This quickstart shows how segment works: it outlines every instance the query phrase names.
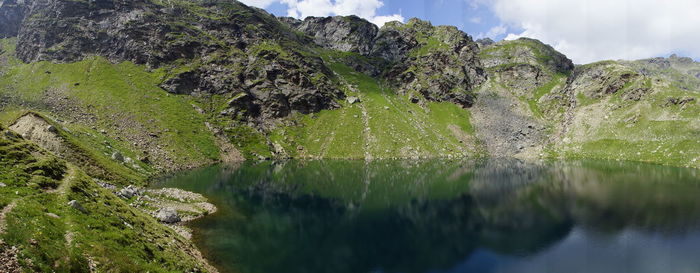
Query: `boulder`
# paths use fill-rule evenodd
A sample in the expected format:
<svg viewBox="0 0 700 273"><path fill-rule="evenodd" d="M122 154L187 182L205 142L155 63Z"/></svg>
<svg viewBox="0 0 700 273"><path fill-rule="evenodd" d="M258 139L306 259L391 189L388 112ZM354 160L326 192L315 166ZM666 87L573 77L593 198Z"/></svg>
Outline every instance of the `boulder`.
<svg viewBox="0 0 700 273"><path fill-rule="evenodd" d="M122 154L118 152L114 152L111 157L113 158L111 159L121 162L125 161L124 160L124 158Z"/></svg>
<svg viewBox="0 0 700 273"><path fill-rule="evenodd" d="M117 194L120 197L125 199L129 199L137 195L139 195L139 190L131 185L128 186L120 190Z"/></svg>
<svg viewBox="0 0 700 273"><path fill-rule="evenodd" d="M361 102L360 98L353 96L351 96L347 98L347 102L350 104L353 104Z"/></svg>
<svg viewBox="0 0 700 273"><path fill-rule="evenodd" d="M68 202L68 205L73 208L84 213L87 213L87 210L76 200L72 200Z"/></svg>
<svg viewBox="0 0 700 273"><path fill-rule="evenodd" d="M175 209L173 208L162 208L156 212L156 216L155 216L160 222L171 224L176 223L181 221L181 219L179 215Z"/></svg>

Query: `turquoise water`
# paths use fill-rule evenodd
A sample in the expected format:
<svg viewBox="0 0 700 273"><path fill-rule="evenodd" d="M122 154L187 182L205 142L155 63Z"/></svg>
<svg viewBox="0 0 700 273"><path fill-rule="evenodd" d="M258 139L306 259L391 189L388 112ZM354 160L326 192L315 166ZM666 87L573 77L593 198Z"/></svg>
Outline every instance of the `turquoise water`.
<svg viewBox="0 0 700 273"><path fill-rule="evenodd" d="M529 163L512 160L472 161L320 161L246 162L236 166L218 166L182 173L160 182L158 186L176 187L202 193L218 206L219 212L189 224L195 231L195 241L209 259L224 272L417 272L700 272L700 170L625 162L587 161L547 163Z"/></svg>

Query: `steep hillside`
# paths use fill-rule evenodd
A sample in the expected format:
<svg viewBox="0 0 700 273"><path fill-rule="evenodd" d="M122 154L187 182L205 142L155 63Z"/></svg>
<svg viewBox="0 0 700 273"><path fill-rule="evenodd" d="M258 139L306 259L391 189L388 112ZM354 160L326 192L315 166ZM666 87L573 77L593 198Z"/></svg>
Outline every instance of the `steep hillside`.
<svg viewBox="0 0 700 273"><path fill-rule="evenodd" d="M72 136L84 146L100 154L107 153L109 157L116 152L132 159L147 172L152 168L158 170L173 170L213 163L221 157L213 134L205 125L206 117L198 112L194 99L188 96L174 96L157 87L163 76L163 72L149 71L144 67L128 62L113 64L100 57L91 57L81 61L67 64L58 64L45 61L26 64L13 57L15 39L4 39L2 43L2 54L0 58L0 95L2 99L0 116L7 126L27 110L35 110L56 118L58 127L66 127Z"/></svg>
<svg viewBox="0 0 700 273"><path fill-rule="evenodd" d="M52 154L27 141L17 134L0 126L0 224L0 266L3 272L135 272L149 271L154 272L201 272L214 271L201 256L193 244L180 236L174 231L158 223L154 218L132 207L109 191L98 185L93 178L71 163L58 159Z"/></svg>
<svg viewBox="0 0 700 273"><path fill-rule="evenodd" d="M187 239L187 230L177 225L164 226L153 217L170 208L160 221L169 223L179 213L188 220L216 210L200 196L170 190L152 191L141 189L154 175L226 161L292 158L346 158L350 159L464 157L595 158L642 161L700 168L700 63L675 56L635 61L608 61L576 66L564 55L536 40L524 38L511 41L474 43L469 35L451 26L435 26L425 21L391 22L380 28L356 16L297 19L280 18L231 0L116 0L94 1L54 0L29 1L0 0L0 233L0 265L12 270L70 272L213 271Z"/></svg>
<svg viewBox="0 0 700 273"><path fill-rule="evenodd" d="M670 81L663 75L642 75L626 62L602 62L583 66L577 68L561 95L569 100L564 120L553 139L554 153L566 157L588 157L643 161L685 166L700 167L700 93L697 89L685 90L679 87L676 82Z"/></svg>
<svg viewBox="0 0 700 273"><path fill-rule="evenodd" d="M478 137L485 140L491 154L533 157L598 158L641 161L686 166L700 166L700 122L698 102L700 91L694 84L695 77L691 72L698 64L687 58L672 57L668 59L660 58L636 61L606 61L574 67L564 56L538 41L529 39L510 40L483 46L480 56L489 73L489 82L480 90L476 106L472 110Z"/></svg>

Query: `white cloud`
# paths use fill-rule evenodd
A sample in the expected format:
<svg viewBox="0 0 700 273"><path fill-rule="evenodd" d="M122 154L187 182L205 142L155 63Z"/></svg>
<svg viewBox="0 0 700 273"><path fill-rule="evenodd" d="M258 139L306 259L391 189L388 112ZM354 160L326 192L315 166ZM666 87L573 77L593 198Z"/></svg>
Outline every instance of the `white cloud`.
<svg viewBox="0 0 700 273"><path fill-rule="evenodd" d="M238 0L241 2L247 5L262 8L266 8L272 4L273 3L278 1L276 0Z"/></svg>
<svg viewBox="0 0 700 273"><path fill-rule="evenodd" d="M376 16L371 18L369 21L381 27L382 26L387 22L396 21L404 22L406 20L405 19L402 15L398 14L394 14L392 15Z"/></svg>
<svg viewBox="0 0 700 273"><path fill-rule="evenodd" d="M689 54L693 57L700 58L700 0L585 0L487 0L489 6L496 16L511 29L521 29L522 31L508 34L507 40L524 36L538 39L550 44L578 63L585 63L607 59L636 59L664 55L674 52L681 52ZM486 0L471 0L480 3Z"/></svg>
<svg viewBox="0 0 700 273"><path fill-rule="evenodd" d="M506 34L508 28L502 25L501 25L490 28L488 32L484 33L479 33L476 38L485 38L487 37L495 39L499 36Z"/></svg>
<svg viewBox="0 0 700 273"><path fill-rule="evenodd" d="M469 18L469 21L474 24L480 24L482 22L482 18L477 16L475 17L473 17Z"/></svg>
<svg viewBox="0 0 700 273"><path fill-rule="evenodd" d="M387 22L392 21L405 21L404 17L400 14L378 15L377 12L384 4L381 0L245 0L241 2L254 6L264 8L275 2L279 2L288 6L287 16L298 18L304 18L310 16L356 15L365 19L379 26L381 26Z"/></svg>

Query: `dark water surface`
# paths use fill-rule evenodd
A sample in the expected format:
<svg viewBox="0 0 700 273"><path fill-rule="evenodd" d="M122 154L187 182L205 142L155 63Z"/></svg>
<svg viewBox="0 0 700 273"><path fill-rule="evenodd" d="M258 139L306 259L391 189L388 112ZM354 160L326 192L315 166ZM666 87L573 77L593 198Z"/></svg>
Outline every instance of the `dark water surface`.
<svg viewBox="0 0 700 273"><path fill-rule="evenodd" d="M700 170L624 162L588 161L545 163L526 163L518 161L338 161L325 161L247 162L237 166L216 166L184 173L160 182L159 186L182 188L204 194L219 207L219 212L192 223L197 244L222 271L279 273L308 272L360 273L367 272L616 272L651 272L700 273Z"/></svg>

